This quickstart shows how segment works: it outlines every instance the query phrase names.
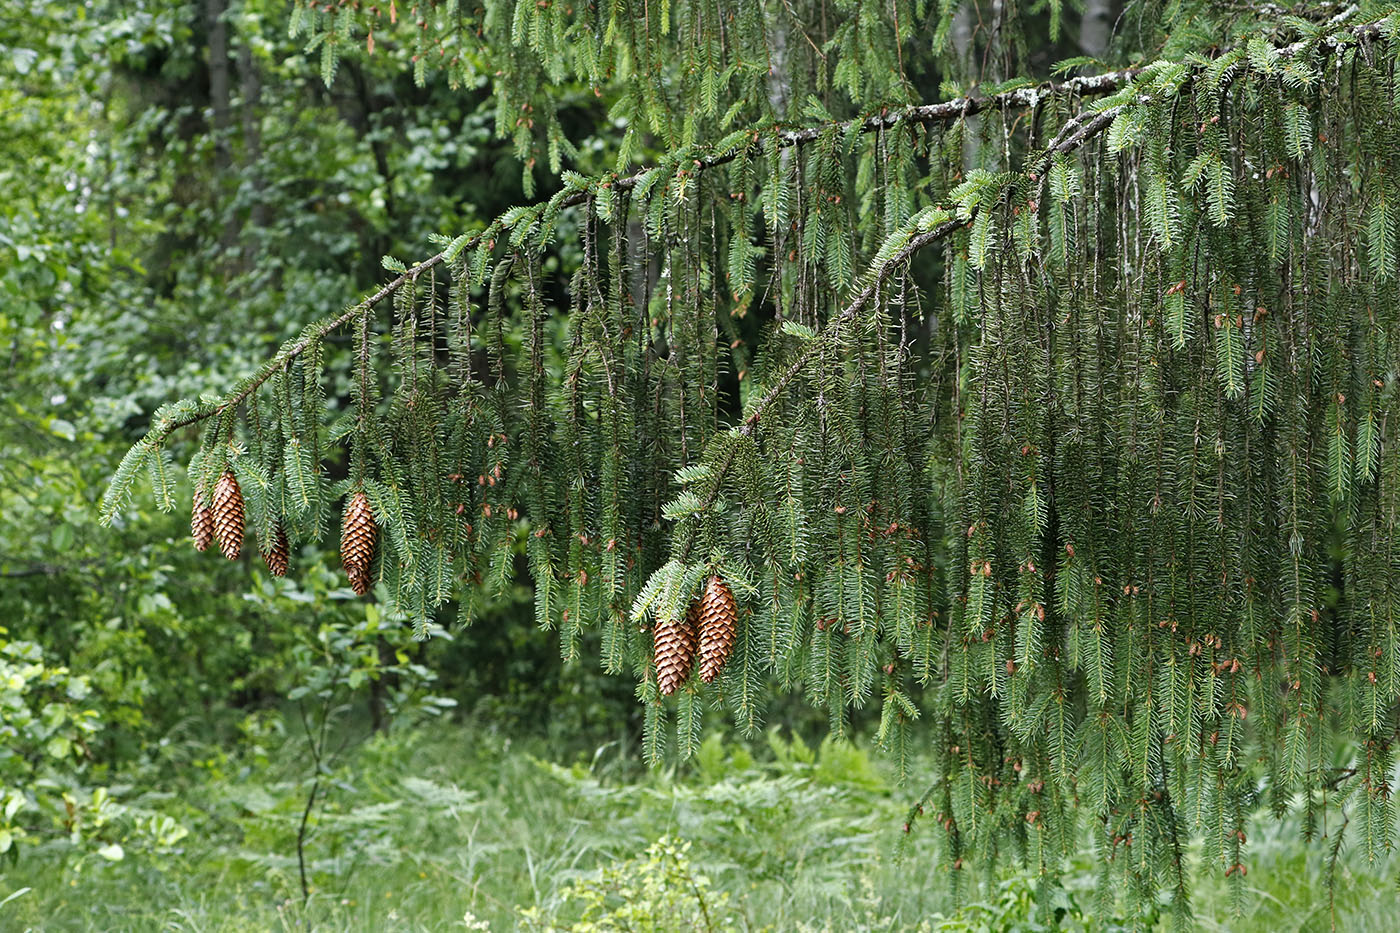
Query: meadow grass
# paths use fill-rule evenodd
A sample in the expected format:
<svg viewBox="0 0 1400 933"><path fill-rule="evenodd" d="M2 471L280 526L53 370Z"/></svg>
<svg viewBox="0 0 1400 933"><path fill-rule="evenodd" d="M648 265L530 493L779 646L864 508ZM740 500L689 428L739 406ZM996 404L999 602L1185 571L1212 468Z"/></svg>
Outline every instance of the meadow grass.
<svg viewBox="0 0 1400 933"><path fill-rule="evenodd" d="M693 928L672 906L637 906L625 921L611 914L619 889L597 882L599 870L610 866L645 890L653 870L643 856L662 837L689 843L684 870L702 881L705 915L714 931L1119 930L1127 921L1095 913L1088 853L1048 904L1034 901L1032 878L1014 870L980 883L969 871L956 898L932 828L912 834L896 858L910 791L893 785L879 763L859 748L829 742L816 749L774 735L754 749L711 738L684 773L645 770L628 750L612 744L571 762L550 761L533 748L476 728L443 726L375 738L345 755L310 823L306 849L310 896L303 900L295 841L306 799L307 763L293 740L268 755L212 762L158 796L190 832L169 852L130 851L119 861L41 851L28 853L0 876L0 899L29 888L0 907L0 929L7 931L244 931L665 930ZM1324 846L1299 841L1296 822L1288 821L1258 829L1251 843L1245 911L1236 917L1220 871L1198 871L1194 899L1198 927L1205 930L1284 931L1396 929L1400 900L1384 869L1344 852L1334 902L1323 882ZM590 916L580 909L582 891L602 905Z"/></svg>

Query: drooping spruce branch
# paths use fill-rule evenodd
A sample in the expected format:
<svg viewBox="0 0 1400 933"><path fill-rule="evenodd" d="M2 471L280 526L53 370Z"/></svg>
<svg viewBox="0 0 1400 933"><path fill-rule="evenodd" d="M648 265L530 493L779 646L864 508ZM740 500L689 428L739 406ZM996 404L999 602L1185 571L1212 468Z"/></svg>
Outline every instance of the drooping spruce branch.
<svg viewBox="0 0 1400 933"><path fill-rule="evenodd" d="M856 127L861 133L888 131L903 125L919 125L963 119L988 110L1033 107L1048 97L1074 98L1120 91L1142 73L1142 68L1130 68L1040 85L1020 86L988 96L974 95L936 103L918 105L857 120L795 130L779 130L773 138L765 138L759 130L744 131L719 144L719 154L685 154L696 172L729 163L739 156L745 135L753 149L788 148L812 143L828 132L844 133ZM158 447L170 433L238 406L278 371L306 351L309 346L374 307L434 267L513 229L512 217L536 219L538 211L504 213L483 233L460 236L440 252L421 260L369 296L339 314L309 327L304 334L285 345L256 373L220 401L154 425L147 442ZM1085 112L1066 122L1048 150L1068 154L1111 124L1121 108ZM1336 34L1324 34L1272 50L1279 60L1288 60L1315 44L1333 52L1379 37L1383 24L1374 21ZM650 167L622 177L605 177L579 182L553 199L556 208L575 207L586 203L598 188L629 191L648 179L656 169ZM916 245L901 254L901 260L946 234L918 236ZM1356 13L1354 4L1331 18L1327 25L1337 25ZM855 297L851 307L856 311L871 299L872 286ZM876 273L876 286L888 273Z"/></svg>
<svg viewBox="0 0 1400 933"><path fill-rule="evenodd" d="M1394 839L1389 784L1400 699L1400 198L1393 22L1371 7L1320 23L1287 22L1250 38L1056 88L1029 88L790 130L740 131L712 147L679 147L645 173L566 181L554 199L511 211L303 336L224 398L169 408L120 475L149 464L159 486L172 482L162 443L176 424L204 423L192 476L202 489L227 468L243 482L259 535L277 518L293 543L319 539L335 498L362 490L381 535L373 583L421 626L455 607L463 623L512 581L523 550L534 589L536 622L557 630L563 656L575 659L595 640L607 670L635 673L650 757L694 751L707 708L726 708L740 730L758 730L770 688L800 690L841 732L860 724L904 766L919 747L936 757L924 801L952 865L1014 851L1049 872L1092 831L1113 884L1147 906L1164 890L1186 911L1183 853L1190 836L1238 891L1247 857L1245 827L1264 799L1280 810L1332 778L1334 742L1355 742L1354 779L1336 790L1368 852L1380 856ZM360 328L354 415L322 400L322 336L352 319ZM708 594L708 681L686 656L692 600ZM354 479L332 483L346 439L355 451ZM551 251L566 229L577 249Z"/></svg>
<svg viewBox="0 0 1400 933"><path fill-rule="evenodd" d="M948 219L946 212L934 211L911 228L913 235L889 258L872 267L864 278L865 285L770 386L761 399L747 410L739 432L750 435L756 423L795 377L820 356L821 349L868 306L889 276L920 250L971 224L981 207L973 207L958 219ZM1103 109L1090 108L1071 117L1037 158L1029 160L1023 174L1036 181L1048 169L1055 155L1068 155L1108 129L1127 105L1123 104ZM903 116L870 118L861 127L866 133L910 119L916 122L973 114L987 108L991 98L970 98L912 108ZM1144 70L1135 68L1070 82L1052 89L1061 91L1073 83L1076 95L1118 91ZM1313 41L1332 52L1378 37L1382 23L1374 22L1348 29L1341 35L1321 35ZM1034 106L1038 99L1035 89L1017 89L997 96L996 107ZM1271 51L1280 61L1294 58L1314 43L1300 41ZM734 461L731 453L716 472L713 489L705 504L708 508L718 491L720 481ZM821 132L813 128L783 137L792 144L813 141ZM1352 17L1358 10L1353 4L1327 20L1332 27ZM1150 96L1142 96L1137 102L1150 103Z"/></svg>
<svg viewBox="0 0 1400 933"><path fill-rule="evenodd" d="M1139 73L1139 69L1125 69L1098 75L1073 78L1040 86L1018 87L988 96L972 95L943 102L915 106L862 119L797 130L779 130L769 138L759 130L744 131L718 147L720 152L711 156L702 148L686 156L696 172L733 162L747 145L758 152L774 147L782 149L810 144L828 132L844 133L856 128L861 134L892 130L902 125L918 125L962 119L992 109L1031 107L1050 95L1071 98L1115 92ZM220 414L243 403L271 377L307 350L311 345L383 302L430 270L466 251L512 230L518 218L537 219L538 211L513 210L504 214L482 233L460 236L442 250L418 262L355 305L308 328L306 332L282 347L261 369L218 402L155 424L149 441L159 445L170 433ZM655 168L644 168L624 177L606 176L578 183L554 198L553 205L559 209L584 205L599 188L620 192L632 190L651 176ZM857 307L869 300L868 290L856 299Z"/></svg>

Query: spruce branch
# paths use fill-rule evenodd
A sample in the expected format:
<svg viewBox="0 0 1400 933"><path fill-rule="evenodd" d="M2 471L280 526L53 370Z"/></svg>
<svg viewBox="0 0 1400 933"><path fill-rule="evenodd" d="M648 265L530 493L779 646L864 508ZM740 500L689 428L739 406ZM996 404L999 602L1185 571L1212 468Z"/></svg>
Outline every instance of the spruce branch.
<svg viewBox="0 0 1400 933"><path fill-rule="evenodd" d="M453 244L407 269L371 295L337 315L309 327L302 336L286 344L253 375L219 401L178 406L158 418L143 443L148 449L159 446L172 431L230 412L327 335L351 321L367 317L374 307L444 262L466 250L493 243L495 238L523 223L528 228L513 231L512 241L521 243L547 210L554 212L589 202L602 190L649 189L658 165L621 178L611 175L591 180L567 179L568 187L534 207L511 209L478 234L458 238ZM974 95L877 114L866 118L782 131L765 143L761 131L751 130L748 144L723 145L708 155L698 153L691 159L695 172L732 162L746 151L762 153L768 145L786 149L806 145L831 132L858 129L862 133L885 131L903 124L916 125L961 119L987 110L1033 107L1050 95L1077 97L1118 92L1144 73L1145 68L1137 67L1037 86L1024 86L993 95ZM974 223L988 205L980 205L913 234L906 243L869 269L862 287L802 350L747 413L738 431L746 437L793 380L870 305L889 276L922 248ZM1150 93L1108 108L1086 108L1067 121L1040 154L1027 160L1021 176L1034 184L1042 176L1054 156L1071 153L1108 129L1131 104L1151 102ZM1372 22L1276 47L1277 60L1295 57L1314 45L1331 53L1382 35L1382 22ZM725 475L733 465L735 449L732 445L720 463L700 512L708 511L716 500ZM1353 5L1327 21L1333 28L1357 12ZM1013 186L1007 186L992 207L999 208L1008 199ZM670 160L679 165L685 156L675 152Z"/></svg>
<svg viewBox="0 0 1400 933"><path fill-rule="evenodd" d="M352 307L311 327L305 334L284 346L253 375L225 398L155 424L149 437L158 442L173 432L238 407L277 372L307 351L311 345L363 314L454 255L476 247L522 222L535 223L547 202L541 202L530 209L511 208L486 229L415 264ZM839 133L859 126L860 133L871 133L905 125L918 125L954 121L989 110L1030 107L1052 96L1076 97L1111 93L1120 89L1141 71L1137 68L1019 88L992 95L973 95L883 112L873 116L778 132L775 138L778 148L798 147L814 142L834 127ZM646 181L658 167L652 166L622 177L610 175L593 179L554 195L557 210L581 205L592 199L598 189L633 190ZM711 156L697 154L691 165L695 172L733 162L747 148L761 153L766 148L759 130L753 130L749 147L738 146Z"/></svg>
<svg viewBox="0 0 1400 933"><path fill-rule="evenodd" d="M915 236L886 261L869 269L865 285L836 317L829 320L749 411L739 431L749 437L767 409L780 398L791 381L816 360L827 345L870 304L887 278L922 248L972 224L983 208L975 208L965 216L947 221ZM1054 156L1071 153L1107 130L1126 109L1126 104L1100 110L1086 109L1070 119L1037 157L1029 161L1022 175L1030 180L1038 179ZM1321 46L1333 52L1379 36L1382 22L1370 22L1318 40ZM1080 93L1105 93L1116 91L1143 71L1139 67L1101 75L1102 83L1088 83L1097 79L1080 79ZM732 446L713 477L711 491L699 511L707 511L717 498L723 478L733 464L735 450ZM919 113L924 121L949 117L958 100L912 108L904 113ZM1013 100L1022 105L1034 105L1033 89L1023 88L982 101L1000 100L1005 107ZM1307 48L1306 39L1278 49L1279 58L1295 57ZM805 130L791 136L794 145L815 139L820 130ZM1339 23L1355 13L1354 5L1339 13L1329 24ZM868 120L863 126L866 132L888 125ZM996 206L1000 207L1013 186L1009 186ZM964 98L964 106L972 107L975 98ZM1151 96L1141 96L1139 102L1149 101Z"/></svg>
<svg viewBox="0 0 1400 933"><path fill-rule="evenodd" d="M353 492L362 456L376 458L365 488L369 563L420 633L455 593L463 620L510 582L524 531L538 624L559 630L561 654L575 658L584 626L601 624L603 669L636 672L648 758L664 758L673 701L677 753L692 755L708 700L753 731L766 684L802 691L840 733L853 710L882 694L879 745L903 758L912 719L935 722L933 802L955 867L1019 836L1052 853L1097 817L1113 850L1135 838L1132 858L1108 858L1139 894L1174 892L1174 909L1187 910L1182 850L1199 832L1240 891L1245 827L1261 789L1347 794L1373 853L1391 830L1376 772L1388 768L1400 667L1393 662L1400 457L1385 442L1394 423L1395 248L1394 30L1337 6L1263 26L1242 41L1093 78L888 111L841 124L819 109L809 123L738 130L712 145L676 148L635 176L562 174L560 191L544 203L516 208L414 269L388 260L389 287L286 344L272 366L208 399L194 510L229 463L244 482L260 541L279 502L295 536L325 536L323 499ZM324 329L341 323L357 337L356 392L327 435L349 447L348 477L323 484L316 452ZM753 610L725 616L721 674L677 624L713 573ZM582 247L556 319L539 280L565 229ZM915 124L1027 104L1034 114L991 112L970 171L961 122L938 144ZM413 282L438 264L454 271L447 355L438 354L439 308ZM394 296L392 370L367 357L374 300ZM113 478L112 510L145 468L165 474L155 430ZM1338 788L1323 757L1333 737L1368 743ZM283 453L263 449L258 405L270 405ZM154 415L159 431L201 410L183 401ZM1210 812L1180 813L1177 802L1213 785ZM236 419L247 415L252 453L228 452ZM491 376L457 386L479 351ZM477 290L486 290L480 341L471 338ZM916 705L902 687L910 676L931 687ZM1091 100L1042 99L1042 93L1107 93ZM1342 510L1347 522L1345 551L1332 547ZM964 799L969 773L992 778ZM1025 831L982 813L1024 817ZM582 203L579 228L559 216Z"/></svg>
<svg viewBox="0 0 1400 933"><path fill-rule="evenodd" d="M1129 85L1145 69L1136 67L1018 88L991 95L971 95L850 120L780 131L774 139L779 149L808 145L833 129L846 132L857 126L862 134L883 131L902 125L920 125L959 120L988 110L1032 107L1048 97L1077 97L1114 93ZM354 306L309 328L309 332L285 345L249 379L223 399L156 423L147 438L158 444L172 432L236 408L282 368L306 352L311 345L371 309L449 258L500 234L522 221L536 223L547 201L528 209L511 208L484 230L417 263ZM1087 111L1066 122L1048 149L1058 153L1069 153L1108 128L1124 108L1120 106L1096 112ZM1332 53L1381 37L1386 21L1374 21L1309 40L1304 39L1276 49L1280 60L1298 56L1314 43ZM622 177L604 176L562 191L552 198L556 210L577 206L591 200L598 189L631 190L644 183L658 167L653 166ZM712 155L695 154L692 169L698 171L733 162L747 148L740 146ZM894 265L887 265L872 286L862 291L836 322L848 321L865 306ZM942 230L922 234L901 253L901 259L971 222L971 218ZM1358 8L1352 4L1327 22L1332 28L1354 15ZM753 130L749 150L765 151L760 130ZM779 380L784 386L791 376Z"/></svg>

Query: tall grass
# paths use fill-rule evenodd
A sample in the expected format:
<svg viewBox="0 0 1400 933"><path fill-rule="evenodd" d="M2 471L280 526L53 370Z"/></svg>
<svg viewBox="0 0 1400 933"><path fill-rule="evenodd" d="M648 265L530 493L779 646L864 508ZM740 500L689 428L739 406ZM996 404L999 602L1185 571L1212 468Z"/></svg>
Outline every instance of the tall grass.
<svg viewBox="0 0 1400 933"><path fill-rule="evenodd" d="M329 796L312 820L305 850L311 895L303 901L295 841L305 802L305 764L294 742L263 758L208 764L163 800L164 808L192 830L176 851L160 855L133 851L120 861L31 852L0 877L0 898L30 888L0 907L0 930L73 931L163 930L220 933L305 930L404 931L514 930L527 927L522 912L534 908L535 928L570 929L579 921L579 893L643 890L646 884L612 889L598 883L600 868L613 867L608 877L651 871L643 855L662 837L689 842L687 876L708 880L713 930L827 931L1119 929L1120 919L1092 915L1089 868L1037 903L1032 879L1013 871L989 882L966 879L963 899L953 902L934 832L915 832L901 861L894 857L908 798L861 749L829 742L816 750L774 735L754 750L711 738L685 773L646 771L627 750L608 745L574 762L549 761L535 749L475 728L438 726L374 739L348 755L334 775ZM1321 877L1323 847L1301 844L1288 821L1250 839L1250 901L1243 916L1234 916L1219 872L1200 871L1195 905L1201 928L1209 930L1329 930L1395 930L1400 907L1393 885L1359 857L1343 855L1335 904L1330 903ZM647 930L679 929L658 916Z"/></svg>

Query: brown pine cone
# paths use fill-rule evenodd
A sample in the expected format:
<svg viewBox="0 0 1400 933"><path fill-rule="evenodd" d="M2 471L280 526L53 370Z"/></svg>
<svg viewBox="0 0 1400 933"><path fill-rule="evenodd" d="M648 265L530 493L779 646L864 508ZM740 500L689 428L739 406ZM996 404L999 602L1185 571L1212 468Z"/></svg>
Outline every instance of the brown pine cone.
<svg viewBox="0 0 1400 933"><path fill-rule="evenodd" d="M286 575L289 565L289 549L288 540L283 526L279 523L275 527L273 540L269 549L262 552L263 559L272 575L278 577L282 577Z"/></svg>
<svg viewBox="0 0 1400 933"><path fill-rule="evenodd" d="M236 560L240 554L245 528L244 502L238 483L232 471L224 470L214 490L212 506L213 532L222 553L230 560Z"/></svg>
<svg viewBox="0 0 1400 933"><path fill-rule="evenodd" d="M685 626L684 630L688 641L689 648L692 658L698 652L699 642L701 600L697 599L692 599L688 607L684 622Z"/></svg>
<svg viewBox="0 0 1400 933"><path fill-rule="evenodd" d="M214 522L213 515L208 505L196 490L192 502L191 525L191 533L195 549L200 552L206 551L213 539L214 533Z"/></svg>
<svg viewBox="0 0 1400 933"><path fill-rule="evenodd" d="M342 563L355 593L362 596L369 590L371 582L371 569L377 538L377 529L367 497L362 491L356 491L347 503L342 529L341 548Z"/></svg>
<svg viewBox="0 0 1400 933"><path fill-rule="evenodd" d="M654 633L654 660L659 690L664 697L673 694L689 675L693 663L696 645L696 627L699 601L692 601L684 619L657 622Z"/></svg>
<svg viewBox="0 0 1400 933"><path fill-rule="evenodd" d="M737 622L737 605L731 590L718 576L712 576L699 602L699 636L700 678L706 683L713 682L731 655L736 636Z"/></svg>
<svg viewBox="0 0 1400 933"><path fill-rule="evenodd" d="M372 586L372 577L368 568L347 568L347 575L352 589L358 597L366 595Z"/></svg>

